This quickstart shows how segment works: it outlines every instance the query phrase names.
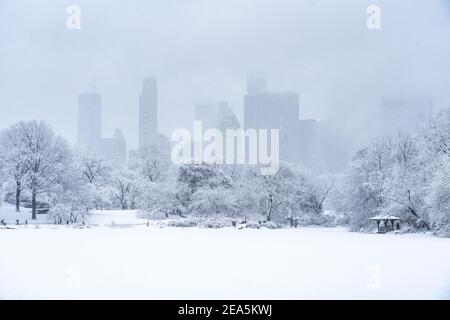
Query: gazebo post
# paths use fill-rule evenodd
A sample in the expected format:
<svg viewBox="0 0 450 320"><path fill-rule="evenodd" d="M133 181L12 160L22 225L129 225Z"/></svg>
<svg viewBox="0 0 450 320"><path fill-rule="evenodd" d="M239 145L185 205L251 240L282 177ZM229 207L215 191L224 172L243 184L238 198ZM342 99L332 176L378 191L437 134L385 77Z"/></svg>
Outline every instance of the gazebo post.
<svg viewBox="0 0 450 320"><path fill-rule="evenodd" d="M377 224L378 233L384 233L392 231L395 231L396 226L396 222L398 225L400 220L402 219L395 216L379 215L374 217L373 217L369 220L375 221Z"/></svg>

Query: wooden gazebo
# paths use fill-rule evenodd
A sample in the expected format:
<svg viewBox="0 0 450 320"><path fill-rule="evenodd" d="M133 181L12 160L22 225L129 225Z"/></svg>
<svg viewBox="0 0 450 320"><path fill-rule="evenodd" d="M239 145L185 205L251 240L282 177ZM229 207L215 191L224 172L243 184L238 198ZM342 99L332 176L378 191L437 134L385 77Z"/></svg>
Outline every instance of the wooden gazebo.
<svg viewBox="0 0 450 320"><path fill-rule="evenodd" d="M378 233L385 233L390 231L399 230L400 226L401 218L391 215L379 215L369 219L376 222L377 223Z"/></svg>

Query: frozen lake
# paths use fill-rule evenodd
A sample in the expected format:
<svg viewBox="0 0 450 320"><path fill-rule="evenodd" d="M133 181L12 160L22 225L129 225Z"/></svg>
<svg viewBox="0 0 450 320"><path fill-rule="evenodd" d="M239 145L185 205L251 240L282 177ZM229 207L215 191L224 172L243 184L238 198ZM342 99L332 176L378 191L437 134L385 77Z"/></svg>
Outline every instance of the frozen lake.
<svg viewBox="0 0 450 320"><path fill-rule="evenodd" d="M131 228L114 228L102 227L87 229L44 227L37 229L30 225L24 230L0 230L0 298L6 299L13 298L60 298L65 299L90 298L227 299L300 299L329 298L446 299L450 298L450 239L443 239L425 235L385 235L349 233L342 229L307 228L276 230L238 230L230 228L219 229L135 227Z"/></svg>

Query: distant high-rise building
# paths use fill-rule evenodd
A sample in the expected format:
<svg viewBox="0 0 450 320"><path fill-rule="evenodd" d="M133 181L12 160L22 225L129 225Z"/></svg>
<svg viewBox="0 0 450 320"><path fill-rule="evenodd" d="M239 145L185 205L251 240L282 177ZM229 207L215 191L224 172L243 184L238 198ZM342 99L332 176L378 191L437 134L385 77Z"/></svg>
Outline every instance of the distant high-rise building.
<svg viewBox="0 0 450 320"><path fill-rule="evenodd" d="M202 121L202 126L203 132L209 129L216 129L220 130L223 136L223 155L225 155L226 150L225 150L227 141L226 130L229 129L237 129L241 127L235 115L233 110L226 101L219 101L217 104L212 102L208 102L197 105L195 109L195 121ZM205 149L206 144L202 145ZM225 162L225 157L222 161ZM194 149L191 150L194 152Z"/></svg>
<svg viewBox="0 0 450 320"><path fill-rule="evenodd" d="M169 138L163 134L158 134L157 137L157 146L161 151L166 152L170 152L171 148L171 142Z"/></svg>
<svg viewBox="0 0 450 320"><path fill-rule="evenodd" d="M319 173L331 173L340 172L345 169L355 150L355 145L349 133L342 129L340 121L332 120L318 121L309 119L299 120L299 125L298 136L299 140L297 157L299 162L314 172Z"/></svg>
<svg viewBox="0 0 450 320"><path fill-rule="evenodd" d="M294 161L298 152L298 135L297 135L299 123L299 97L297 93L291 92L268 92L266 85L266 81L249 78L247 85L248 94L244 98L244 129L280 129L280 156L282 160L287 160Z"/></svg>
<svg viewBox="0 0 450 320"><path fill-rule="evenodd" d="M78 138L77 147L81 152L90 153L99 153L101 145L101 133L102 129L101 120L101 95L92 91L91 93L83 93L78 95Z"/></svg>
<svg viewBox="0 0 450 320"><path fill-rule="evenodd" d="M142 92L139 98L139 146L140 148L157 145L157 134L158 130L157 125L157 118L158 114L157 110L158 106L158 99L157 80L154 78L145 78L143 81L143 85Z"/></svg>
<svg viewBox="0 0 450 320"><path fill-rule="evenodd" d="M203 126L203 129L206 130L212 128L217 128L216 117L216 107L214 103L210 102L205 102L198 104L195 108L195 120L197 121L201 121Z"/></svg>
<svg viewBox="0 0 450 320"><path fill-rule="evenodd" d="M125 138L121 130L120 129L116 129L113 136L114 142L114 158L121 162L125 162L127 158L127 143Z"/></svg>
<svg viewBox="0 0 450 320"><path fill-rule="evenodd" d="M221 101L218 103L217 110L217 117L216 115L218 129L224 131L227 129L236 129L240 128L240 125L235 114L233 110L228 104L229 103L225 101Z"/></svg>
<svg viewBox="0 0 450 320"><path fill-rule="evenodd" d="M233 110L226 101L220 101L216 104L211 102L199 104L195 109L195 121L201 121L203 126L203 130L212 129L210 128L219 129L223 131L227 129L236 129L240 127L240 125L235 115Z"/></svg>
<svg viewBox="0 0 450 320"><path fill-rule="evenodd" d="M321 152L321 144L319 144L319 125L317 121L312 119L304 119L299 121L298 129L296 135L299 140L298 147L298 160L304 165L313 170L312 166L317 166L317 163L322 161Z"/></svg>
<svg viewBox="0 0 450 320"><path fill-rule="evenodd" d="M285 92L287 93L274 93L252 94L246 95L244 99L244 128L267 129L288 129L295 124L299 119L299 97L297 93Z"/></svg>
<svg viewBox="0 0 450 320"><path fill-rule="evenodd" d="M129 161L132 162L136 161L140 155L140 154L150 152L154 152L151 150L157 150L163 154L168 155L169 155L171 150L172 144L168 137L163 134L157 134L157 144L155 145L145 147L138 149L134 149L129 151L128 158Z"/></svg>
<svg viewBox="0 0 450 320"><path fill-rule="evenodd" d="M263 76L248 76L247 81L247 94L249 95L266 93L268 87L267 82L267 78Z"/></svg>
<svg viewBox="0 0 450 320"><path fill-rule="evenodd" d="M322 173L337 172L344 169L352 155L355 143L351 142L350 133L344 131L341 123L332 120L320 121L305 119L300 120L299 97L296 92L272 92L267 86L267 80L262 77L247 77L247 94L244 98L244 129L280 129L280 156L282 160L302 164L315 172Z"/></svg>
<svg viewBox="0 0 450 320"><path fill-rule="evenodd" d="M111 162L122 162L120 163L126 162L127 158L127 143L125 137L120 129L116 129L112 138L102 138L102 156L106 161Z"/></svg>

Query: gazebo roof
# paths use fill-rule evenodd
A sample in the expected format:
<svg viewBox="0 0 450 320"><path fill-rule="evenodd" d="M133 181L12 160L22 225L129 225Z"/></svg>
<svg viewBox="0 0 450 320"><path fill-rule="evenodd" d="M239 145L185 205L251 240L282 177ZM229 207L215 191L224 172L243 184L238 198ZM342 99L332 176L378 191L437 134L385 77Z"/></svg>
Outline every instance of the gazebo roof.
<svg viewBox="0 0 450 320"><path fill-rule="evenodd" d="M379 215L374 217L373 217L369 220L400 220L402 219L396 216L390 215Z"/></svg>

